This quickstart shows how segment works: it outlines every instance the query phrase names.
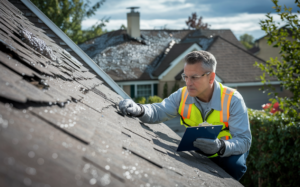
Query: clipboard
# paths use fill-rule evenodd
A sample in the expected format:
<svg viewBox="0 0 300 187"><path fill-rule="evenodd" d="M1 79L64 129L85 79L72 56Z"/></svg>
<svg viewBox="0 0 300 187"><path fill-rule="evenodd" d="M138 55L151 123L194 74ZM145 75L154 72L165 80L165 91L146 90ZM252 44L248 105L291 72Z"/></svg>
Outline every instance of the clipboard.
<svg viewBox="0 0 300 187"><path fill-rule="evenodd" d="M198 138L216 139L221 130L223 126L224 125L215 125L211 126L195 127L188 127L185 132L181 140L177 149L177 152L184 151L190 151L194 150L196 151L201 150L193 146L193 142Z"/></svg>

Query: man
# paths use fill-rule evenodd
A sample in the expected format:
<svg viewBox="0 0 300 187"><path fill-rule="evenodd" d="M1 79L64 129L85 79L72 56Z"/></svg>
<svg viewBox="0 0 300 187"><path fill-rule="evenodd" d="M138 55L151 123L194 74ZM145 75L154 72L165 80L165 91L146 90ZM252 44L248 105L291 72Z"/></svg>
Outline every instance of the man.
<svg viewBox="0 0 300 187"><path fill-rule="evenodd" d="M226 171L234 178L239 181L247 170L246 163L246 159L248 155L252 139L246 106L242 97L239 92L230 88L224 86L215 80L216 62L215 58L211 53L204 51L193 51L185 57L184 73L181 76L186 83L186 87L181 88L160 103L142 105L134 103L132 100L127 99L120 102L119 105L120 110L125 114L137 117L142 121L148 123L159 123L173 118L180 115L181 124L187 126L196 126L205 121L213 125L224 125L216 140L200 138L194 141L194 146L200 149L202 154L207 156Z"/></svg>

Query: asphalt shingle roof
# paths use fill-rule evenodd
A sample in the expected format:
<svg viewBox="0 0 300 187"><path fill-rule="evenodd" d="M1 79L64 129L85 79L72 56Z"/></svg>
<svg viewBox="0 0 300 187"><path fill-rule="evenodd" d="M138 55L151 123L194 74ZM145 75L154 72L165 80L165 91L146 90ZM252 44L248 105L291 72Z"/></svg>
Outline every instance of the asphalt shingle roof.
<svg viewBox="0 0 300 187"><path fill-rule="evenodd" d="M218 36L224 38L241 49L246 50L244 46L237 40L231 30L227 29L211 30L208 29L204 30L141 30L142 41L138 41L134 40L128 36L125 30L120 30L107 33L96 38L79 45L98 65L116 81L147 80L151 80L155 79L169 67L171 62L175 59L190 46L195 43L199 45L204 50L208 50L214 43ZM251 81L254 79L251 76Z"/></svg>
<svg viewBox="0 0 300 187"><path fill-rule="evenodd" d="M145 124L134 118L130 118L121 114L117 107L121 97L107 87L96 77L85 68L77 63L72 57L21 14L19 10L6 0L0 0L0 143L0 186L131 186L242 186L234 179L207 158L194 152L175 152L181 138L163 124ZM20 30L25 30L42 40L59 60L53 61L38 52L31 46L25 43L20 34Z"/></svg>
<svg viewBox="0 0 300 187"><path fill-rule="evenodd" d="M249 52L242 48L219 36L214 43L208 50L210 52L214 55L217 61L217 65L216 74L222 79L223 83L237 83L242 82L240 83L251 82L260 82L260 76L262 75L262 71L258 67L254 67L254 62L263 63L265 61L261 59L249 53ZM274 80L278 80L275 78L266 77L270 81Z"/></svg>
<svg viewBox="0 0 300 187"><path fill-rule="evenodd" d="M100 67L116 81L133 80L147 80L156 79L152 75L152 73L160 63L162 59L166 56L173 45L180 42L187 34L191 32L190 30L184 30L180 31L176 30L141 30L141 33L143 40L139 41L133 39L123 31L118 30L105 34L79 45Z"/></svg>

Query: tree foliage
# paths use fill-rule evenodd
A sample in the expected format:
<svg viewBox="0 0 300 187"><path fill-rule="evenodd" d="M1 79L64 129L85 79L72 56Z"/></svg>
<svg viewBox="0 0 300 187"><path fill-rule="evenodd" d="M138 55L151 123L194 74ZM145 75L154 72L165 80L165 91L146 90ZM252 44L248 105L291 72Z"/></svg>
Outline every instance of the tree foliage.
<svg viewBox="0 0 300 187"><path fill-rule="evenodd" d="M172 89L172 93L176 92L179 88L179 84L178 81L176 81Z"/></svg>
<svg viewBox="0 0 300 187"><path fill-rule="evenodd" d="M106 0L99 0L92 6L90 6L90 1L78 0L42 0L44 1L36 0L32 0L33 3L50 19L71 39L77 44L100 35L107 31L103 30L106 23L110 20L106 18L103 18L90 28L86 30L82 30L81 24L83 20L92 16L96 14L95 13L101 6Z"/></svg>
<svg viewBox="0 0 300 187"><path fill-rule="evenodd" d="M247 49L251 49L254 45L254 38L253 36L246 33L240 36L240 41Z"/></svg>
<svg viewBox="0 0 300 187"><path fill-rule="evenodd" d="M268 44L280 49L280 58L271 58L265 63L257 63L256 61L256 66L260 67L262 71L265 71L261 77L263 83L267 83L266 74L272 76L276 76L278 80L282 82L282 86L287 90L291 91L293 96L289 98L286 97L282 98L278 97L278 93L274 92L275 97L273 100L273 104L278 100L280 104L280 108L282 108L286 116L289 117L290 125L297 121L300 121L299 117L300 105L300 37L300 32L299 19L297 15L292 12L292 8L284 7L278 5L278 0L272 0L275 6L273 7L282 20L286 25L280 28L279 23L275 22L273 18L270 13L266 15L266 20L260 21L261 28L267 33L268 39L267 37ZM295 2L299 8L300 6L299 0L296 0ZM300 13L298 9L297 11L298 14ZM293 39L288 39L291 37Z"/></svg>
<svg viewBox="0 0 300 187"><path fill-rule="evenodd" d="M197 13L195 12L196 13L192 13L192 15L188 17L188 21L187 19L186 24L187 25L189 29L208 29L210 25L207 25L209 24L203 22L202 19L203 19L201 15L198 19Z"/></svg>

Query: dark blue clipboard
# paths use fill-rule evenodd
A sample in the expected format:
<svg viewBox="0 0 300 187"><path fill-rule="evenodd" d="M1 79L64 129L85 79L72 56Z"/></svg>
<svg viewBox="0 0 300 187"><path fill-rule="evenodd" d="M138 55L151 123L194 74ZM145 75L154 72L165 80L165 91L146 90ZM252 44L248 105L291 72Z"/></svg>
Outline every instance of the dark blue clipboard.
<svg viewBox="0 0 300 187"><path fill-rule="evenodd" d="M212 125L214 126L195 127L188 127L185 132L177 149L177 152L184 151L186 151L199 150L199 149L193 146L193 142L198 138L205 138L212 139L216 139L221 130L223 126L224 125Z"/></svg>

